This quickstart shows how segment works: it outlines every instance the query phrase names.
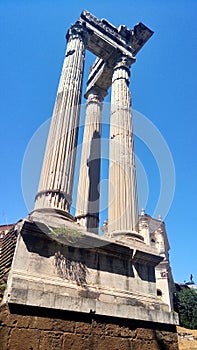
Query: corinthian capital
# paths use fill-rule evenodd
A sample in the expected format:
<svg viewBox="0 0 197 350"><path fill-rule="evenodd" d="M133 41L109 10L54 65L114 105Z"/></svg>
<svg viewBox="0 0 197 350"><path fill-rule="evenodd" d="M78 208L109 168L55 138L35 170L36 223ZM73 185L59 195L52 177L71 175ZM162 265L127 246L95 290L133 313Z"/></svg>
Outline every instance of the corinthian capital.
<svg viewBox="0 0 197 350"><path fill-rule="evenodd" d="M92 102L97 103L102 103L104 98L107 94L107 91L102 89L98 87L94 87L92 88L87 92L86 93L84 96L87 100L87 104Z"/></svg>
<svg viewBox="0 0 197 350"><path fill-rule="evenodd" d="M66 37L67 41L71 40L75 38L78 38L84 42L85 45L87 41L87 33L86 24L83 22L78 21L74 24L73 24L67 32Z"/></svg>
<svg viewBox="0 0 197 350"><path fill-rule="evenodd" d="M130 71L130 68L131 64L135 62L135 59L132 60L131 58L121 53L118 53L114 62L114 69L123 68L127 70L129 74Z"/></svg>

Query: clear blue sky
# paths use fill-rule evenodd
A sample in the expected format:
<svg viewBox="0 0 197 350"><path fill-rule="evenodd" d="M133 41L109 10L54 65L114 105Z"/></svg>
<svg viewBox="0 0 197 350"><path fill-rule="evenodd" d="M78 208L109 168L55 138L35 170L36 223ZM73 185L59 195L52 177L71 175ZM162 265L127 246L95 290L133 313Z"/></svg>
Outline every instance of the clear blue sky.
<svg viewBox="0 0 197 350"><path fill-rule="evenodd" d="M197 2L193 0L151 1L147 0L101 1L23 0L0 0L0 7L1 44L0 67L1 126L0 131L1 148L0 197L0 224L11 223L26 216L28 211L24 202L21 186L21 173L23 157L30 139L41 125L51 116L63 60L65 48L65 34L70 25L76 21L83 9L87 9L99 18L105 18L115 25L124 24L132 28L137 22L142 22L156 32L137 57L137 61L132 69L131 87L133 99L133 107L148 118L158 128L168 144L174 161L176 173L176 187L173 202L165 221L171 248L170 254L173 273L175 280L181 282L188 279L192 272L197 283L196 250L197 246L196 211L197 186L196 181L197 162L196 158L197 142L196 109L197 53ZM140 142L136 141L136 152L146 170L149 184L151 188L149 201L146 210L151 216L158 194L158 175L154 175L154 164L148 169L146 149L143 156ZM29 183L36 181L33 171L29 173ZM32 169L36 163L36 156L31 163ZM87 77L87 67L85 77Z"/></svg>

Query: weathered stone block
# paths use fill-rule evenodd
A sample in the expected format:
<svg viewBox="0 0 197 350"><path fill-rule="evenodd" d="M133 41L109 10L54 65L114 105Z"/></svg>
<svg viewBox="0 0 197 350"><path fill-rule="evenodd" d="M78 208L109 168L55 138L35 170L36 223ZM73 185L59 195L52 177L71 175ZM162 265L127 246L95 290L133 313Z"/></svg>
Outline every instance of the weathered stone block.
<svg viewBox="0 0 197 350"><path fill-rule="evenodd" d="M93 324L93 334L96 335L102 335L104 333L105 329L105 324L99 323L98 323L94 321Z"/></svg>
<svg viewBox="0 0 197 350"><path fill-rule="evenodd" d="M175 318L171 313L163 311L162 306L156 298L156 291L150 290L150 284L153 283L155 288L155 284L147 278L146 279L136 278L132 272L130 259L133 248L127 247L117 243L105 241L104 239L96 239L103 244L109 242L97 250L80 249L77 247L72 247L72 251L65 246L61 245L54 241L49 241L42 231L32 223L26 222L23 226L15 255L15 263L12 269L12 279L8 280L8 287L3 298L5 303L27 305L52 309L81 312L89 314L91 310L101 315L134 319L167 324L175 324ZM153 256L152 248L146 248L146 252L144 252L145 246L141 246L140 243L132 242L141 255L145 256L149 261ZM78 272L85 276L87 283L90 276L91 284L86 286L78 286L76 282L76 277ZM64 279L64 275L59 276L56 270L61 267L70 271L71 280ZM51 252L49 258L40 248L40 238L45 244L45 249ZM74 277L66 264L66 261L71 263L75 272ZM83 234L85 240L93 239L90 233ZM60 255L62 265L58 265L57 256L58 251ZM37 258L42 266L42 269L38 269L38 263ZM21 261L21 255L26 262L25 266ZM145 293L146 299L143 298ZM54 265L55 260L57 266Z"/></svg>
<svg viewBox="0 0 197 350"><path fill-rule="evenodd" d="M110 324L93 323L93 331L94 335L100 335L113 336L127 338L127 337L131 338L135 337L136 333L136 330L132 330L127 327L121 326L117 324L108 323Z"/></svg>
<svg viewBox="0 0 197 350"><path fill-rule="evenodd" d="M134 337L136 332L132 330L131 330L127 327L121 327L120 332L120 336L123 337L129 337L133 338ZM117 327L118 329L118 326Z"/></svg>
<svg viewBox="0 0 197 350"><path fill-rule="evenodd" d="M28 350L38 350L39 348L39 342L41 333L39 330L33 329L26 329L20 328L22 329L14 328L11 333L9 345L8 349L11 350L21 350L19 349Z"/></svg>
<svg viewBox="0 0 197 350"><path fill-rule="evenodd" d="M30 323L31 318L28 316L26 316L14 314L9 313L8 308L3 306L1 310L0 311L0 324L1 324L7 327L16 327L16 326L20 328L28 328Z"/></svg>
<svg viewBox="0 0 197 350"><path fill-rule="evenodd" d="M2 305L4 306L1 306L0 311L0 324L3 326L4 325L12 327L16 325L17 323L18 318L17 315L13 314L11 314L10 315L9 310L6 305Z"/></svg>
<svg viewBox="0 0 197 350"><path fill-rule="evenodd" d="M74 332L75 322L73 321L68 320L54 319L53 322L53 330L67 332L73 333Z"/></svg>
<svg viewBox="0 0 197 350"><path fill-rule="evenodd" d="M134 339L132 338L136 338L137 330L133 329L135 330L132 329L130 329L129 328L128 333L129 338Z"/></svg>
<svg viewBox="0 0 197 350"><path fill-rule="evenodd" d="M41 336L41 338L39 348L41 350L62 350L63 334L64 333L58 332L48 332L42 331Z"/></svg>
<svg viewBox="0 0 197 350"><path fill-rule="evenodd" d="M84 336L85 335L77 334L72 334L66 333L65 335L64 333L63 345L62 350L86 350L90 349L90 342L89 338Z"/></svg>
<svg viewBox="0 0 197 350"><path fill-rule="evenodd" d="M28 316L19 315L15 315L15 321L14 325L20 328L28 328L31 321L31 318Z"/></svg>
<svg viewBox="0 0 197 350"><path fill-rule="evenodd" d="M145 339L132 339L134 340L130 340L130 346L132 350L143 350L141 349L148 350L161 350L157 345L157 343L155 344L147 342Z"/></svg>
<svg viewBox="0 0 197 350"><path fill-rule="evenodd" d="M3 350L7 350L7 346L9 339L11 329L7 327L2 327L4 326L0 327L0 349Z"/></svg>
<svg viewBox="0 0 197 350"><path fill-rule="evenodd" d="M51 330L53 327L53 320L49 318L33 316L33 317L30 318L31 322L30 320L29 328L34 328L42 330Z"/></svg>
<svg viewBox="0 0 197 350"><path fill-rule="evenodd" d="M138 328L136 333L138 334L136 336L137 338L138 339L150 340L155 338L155 331L150 329Z"/></svg>
<svg viewBox="0 0 197 350"><path fill-rule="evenodd" d="M181 348L179 348L178 343L174 342L175 343L167 344L166 349L175 350L181 350ZM192 348L190 349L191 350L192 350ZM194 350L195 350L195 348L193 349Z"/></svg>
<svg viewBox="0 0 197 350"><path fill-rule="evenodd" d="M124 339L116 337L102 337L98 339L97 347L94 349L97 350L109 350L107 349L114 350L130 350L130 343L128 339Z"/></svg>
<svg viewBox="0 0 197 350"><path fill-rule="evenodd" d="M155 336L157 340L161 347L165 348L166 346L166 349L170 348L170 350L178 350L178 338L177 333L173 332L163 331L156 330L155 332Z"/></svg>
<svg viewBox="0 0 197 350"><path fill-rule="evenodd" d="M175 333L167 331L162 331L156 330L155 333L157 338L162 341L169 342L174 342L176 338L177 340L178 338L177 333Z"/></svg>
<svg viewBox="0 0 197 350"><path fill-rule="evenodd" d="M121 330L122 328L115 324L105 324L104 330L103 333L104 334L107 336L118 336L116 337L120 336L121 332Z"/></svg>
<svg viewBox="0 0 197 350"><path fill-rule="evenodd" d="M160 350L162 349L158 343L158 341L154 339L150 339L152 340L145 340L145 345L146 343L145 348L147 350ZM166 350L169 349L171 348L166 348ZM164 347L163 349L165 349Z"/></svg>
<svg viewBox="0 0 197 350"><path fill-rule="evenodd" d="M90 323L80 322L76 322L75 332L77 333L84 334L90 334L91 332L91 325Z"/></svg>

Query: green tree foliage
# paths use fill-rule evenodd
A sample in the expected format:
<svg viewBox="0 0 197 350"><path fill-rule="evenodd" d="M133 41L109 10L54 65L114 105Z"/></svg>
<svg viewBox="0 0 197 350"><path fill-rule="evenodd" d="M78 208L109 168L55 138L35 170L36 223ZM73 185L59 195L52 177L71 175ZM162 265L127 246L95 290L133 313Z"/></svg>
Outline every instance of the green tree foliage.
<svg viewBox="0 0 197 350"><path fill-rule="evenodd" d="M197 293L194 289L186 288L188 289L183 289L179 292L177 294L177 304L180 322L180 325L186 328L193 329L197 329Z"/></svg>

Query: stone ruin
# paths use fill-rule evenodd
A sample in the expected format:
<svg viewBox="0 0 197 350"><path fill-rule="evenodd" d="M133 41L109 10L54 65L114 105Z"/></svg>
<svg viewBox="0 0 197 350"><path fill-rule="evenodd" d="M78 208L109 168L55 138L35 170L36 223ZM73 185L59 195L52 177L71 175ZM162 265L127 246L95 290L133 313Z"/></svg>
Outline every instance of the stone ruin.
<svg viewBox="0 0 197 350"><path fill-rule="evenodd" d="M177 349L176 326L178 320L172 306L172 280L168 254L169 247L164 223L160 220L154 220L142 211L139 217L138 212L134 146L133 141L131 97L129 87L131 66L136 60L136 55L154 33L141 22L130 29L122 25L117 28L104 19L99 20L87 11L83 11L77 22L71 26L66 35L67 47L52 118L34 210L22 221L16 225L17 241L2 303L3 307L8 304L10 310L6 313L7 320L15 316L17 325L19 315L28 315L30 323L40 317L48 320L50 314L54 321L58 314L65 326L65 320L75 319L75 330L69 333L73 341L68 348L68 331L61 333L61 349L106 349L106 336L116 339L116 348L111 338L111 349L130 349L138 338L138 344L141 349ZM103 229L103 236L98 235L99 221L99 184L100 180L102 104L111 87L110 144L108 221ZM97 56L90 70L85 95L86 101L86 115L77 198L76 213L75 217L70 213L73 185L85 56L86 49ZM90 338L87 347L75 343L77 325L83 321L88 323L95 322L91 329L97 329L99 322L104 322L102 337L102 343L90 330L89 334L97 340L97 345L92 345ZM130 333L124 336L129 339L123 348L119 342L125 337L112 331L110 335L104 331L111 323L115 324L120 328L124 326L124 335L128 328L144 330L144 339ZM8 321L4 321L10 331L5 344L14 342ZM54 325L49 333L53 336L57 329ZM39 337L46 330L44 326L40 330ZM37 349L44 349L43 345L38 345Z"/></svg>

